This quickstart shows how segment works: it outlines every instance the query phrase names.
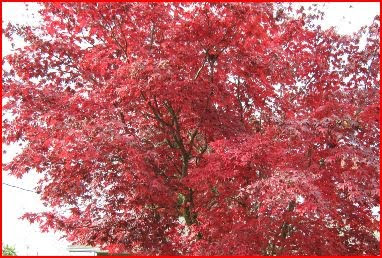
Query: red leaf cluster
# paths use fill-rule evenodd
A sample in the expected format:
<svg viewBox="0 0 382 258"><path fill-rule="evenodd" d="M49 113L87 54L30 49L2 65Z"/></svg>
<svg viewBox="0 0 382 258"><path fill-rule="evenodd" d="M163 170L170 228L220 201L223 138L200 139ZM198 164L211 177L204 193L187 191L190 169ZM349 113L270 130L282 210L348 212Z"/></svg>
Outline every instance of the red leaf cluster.
<svg viewBox="0 0 382 258"><path fill-rule="evenodd" d="M19 156L2 168L20 177L32 168L44 175L38 186L42 199L52 210L48 213L24 215L32 222L39 222L43 230L53 229L64 232L69 240L80 244L99 245L113 252L162 255L379 255L379 241L375 236L380 222L371 213L372 208L379 205L379 18L350 37L338 35L334 30L323 30L314 24L320 13L300 11L294 15L282 5L267 3L196 3L192 4L168 3L44 3L41 12L43 23L37 27L8 26L5 31L6 37L21 36L28 45L3 58L12 68L3 75L3 110L13 117L3 120L3 143L24 142L26 146ZM364 48L360 43L361 39L367 41Z"/></svg>

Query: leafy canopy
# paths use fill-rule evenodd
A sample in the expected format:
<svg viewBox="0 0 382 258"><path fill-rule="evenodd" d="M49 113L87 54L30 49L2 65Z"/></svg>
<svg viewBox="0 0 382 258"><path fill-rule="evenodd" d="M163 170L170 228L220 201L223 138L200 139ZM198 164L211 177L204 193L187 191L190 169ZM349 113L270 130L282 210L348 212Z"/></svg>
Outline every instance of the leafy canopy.
<svg viewBox="0 0 382 258"><path fill-rule="evenodd" d="M43 23L37 27L8 25L3 33L9 38L20 36L28 44L3 59L12 68L3 70L3 111L13 117L3 118L3 143L23 142L25 146L20 155L2 168L19 178L32 169L43 175L37 189L50 211L37 214L28 213L23 217L40 224L43 231L52 229L64 232L68 240L78 244L98 245L111 251L141 254L186 255L379 255L379 242L374 235L379 229L379 223L370 210L379 204L379 17L352 36L338 35L334 29L324 30L314 24L323 15L318 11L295 10L271 3L196 3L192 4L166 3L44 3L41 12Z"/></svg>

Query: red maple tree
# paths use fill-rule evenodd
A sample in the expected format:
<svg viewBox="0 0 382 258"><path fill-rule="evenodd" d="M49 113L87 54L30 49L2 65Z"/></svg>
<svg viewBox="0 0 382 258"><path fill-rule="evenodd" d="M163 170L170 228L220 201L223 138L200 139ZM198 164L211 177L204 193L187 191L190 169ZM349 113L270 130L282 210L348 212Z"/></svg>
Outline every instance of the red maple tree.
<svg viewBox="0 0 382 258"><path fill-rule="evenodd" d="M68 240L79 244L98 245L111 251L157 255L379 255L379 241L374 234L379 231L379 223L370 210L379 204L379 17L352 36L338 35L334 29L324 30L314 23L323 13L289 9L273 3L196 3L192 4L146 3L44 3L41 12L43 22L37 27L8 25L3 33L9 38L20 35L28 45L3 58L12 69L3 70L3 111L12 114L12 118L3 119L3 143L22 142L26 145L21 154L2 168L19 177L33 169L42 174L37 190L51 211L38 214L27 213L24 217L40 224L43 231L52 229L64 232Z"/></svg>

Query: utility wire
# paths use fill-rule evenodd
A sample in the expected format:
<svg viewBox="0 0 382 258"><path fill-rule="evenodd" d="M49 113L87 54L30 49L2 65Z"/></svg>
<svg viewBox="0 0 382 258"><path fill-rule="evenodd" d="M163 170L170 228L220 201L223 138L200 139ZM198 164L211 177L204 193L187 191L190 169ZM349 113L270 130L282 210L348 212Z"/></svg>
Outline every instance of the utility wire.
<svg viewBox="0 0 382 258"><path fill-rule="evenodd" d="M34 193L38 193L35 191L31 190L16 186L5 183L1 183L4 185L5 185L19 189L26 191L33 192Z"/></svg>

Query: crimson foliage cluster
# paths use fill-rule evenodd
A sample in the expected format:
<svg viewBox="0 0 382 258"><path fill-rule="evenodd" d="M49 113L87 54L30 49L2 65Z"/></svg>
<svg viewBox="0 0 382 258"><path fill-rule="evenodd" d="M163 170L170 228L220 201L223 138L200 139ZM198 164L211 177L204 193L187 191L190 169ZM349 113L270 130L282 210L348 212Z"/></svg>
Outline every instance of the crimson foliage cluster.
<svg viewBox="0 0 382 258"><path fill-rule="evenodd" d="M25 40L26 46L5 57L4 62L12 68L3 70L3 111L9 115L3 119L3 141L8 144L18 142L25 145L20 155L2 168L19 177L32 170L42 174L37 190L51 211L37 214L27 213L24 218L40 224L43 231L51 229L62 231L69 240L79 244L98 245L112 252L157 255L379 255L379 242L375 235L379 230L379 222L371 213L372 208L379 205L379 17L352 36L337 34L334 29L324 30L315 24L322 14L316 10L304 11L270 3L197 3L193 4L145 3L44 3L40 12L43 22L36 27L8 25L3 33L10 39L17 36Z"/></svg>

